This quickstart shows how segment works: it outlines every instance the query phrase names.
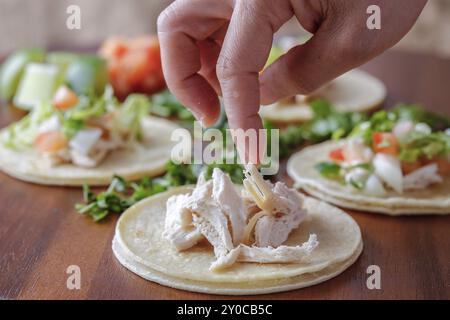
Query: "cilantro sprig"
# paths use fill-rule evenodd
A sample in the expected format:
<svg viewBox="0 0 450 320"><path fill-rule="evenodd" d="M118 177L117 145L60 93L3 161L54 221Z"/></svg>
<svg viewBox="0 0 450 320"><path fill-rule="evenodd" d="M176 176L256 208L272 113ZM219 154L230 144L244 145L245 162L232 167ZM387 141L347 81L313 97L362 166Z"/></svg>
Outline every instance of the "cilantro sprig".
<svg viewBox="0 0 450 320"><path fill-rule="evenodd" d="M214 164L210 165L182 164L176 164L172 162L168 162L166 169L166 174L160 177L152 178L146 177L136 182L129 182L119 176L115 175L112 180L107 190L95 194L88 185L83 185L83 203L76 204L75 208L78 213L91 217L96 222L103 220L110 214L120 214L133 205L141 200L151 196L165 191L172 187L193 184L197 182L199 175L205 172L206 178L210 179L214 168L217 167L229 174L232 181L238 184L242 184L243 178L243 167L238 164Z"/></svg>
<svg viewBox="0 0 450 320"><path fill-rule="evenodd" d="M359 124L351 131L350 136L357 136L362 138L367 145L371 145L374 132L391 132L398 121L410 121L414 123L425 123L435 132L446 129L446 128L450 127L450 119L446 117L424 109L423 107L413 104L400 104L389 110L382 110L375 113L366 121Z"/></svg>

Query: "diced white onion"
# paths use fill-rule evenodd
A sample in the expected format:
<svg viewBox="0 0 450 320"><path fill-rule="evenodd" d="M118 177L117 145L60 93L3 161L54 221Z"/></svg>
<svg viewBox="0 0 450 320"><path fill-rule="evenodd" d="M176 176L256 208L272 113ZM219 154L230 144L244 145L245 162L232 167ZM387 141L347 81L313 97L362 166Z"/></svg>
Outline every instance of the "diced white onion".
<svg viewBox="0 0 450 320"><path fill-rule="evenodd" d="M399 121L394 127L392 133L399 139L401 139L407 134L413 130L414 130L414 123L410 121Z"/></svg>
<svg viewBox="0 0 450 320"><path fill-rule="evenodd" d="M370 175L366 182L363 192L368 195L378 197L384 196L386 193L386 191L382 183L378 177L374 174Z"/></svg>
<svg viewBox="0 0 450 320"><path fill-rule="evenodd" d="M376 175L385 183L394 190L399 193L403 193L403 176L399 159L391 155L379 153L374 156L373 163L375 170Z"/></svg>
<svg viewBox="0 0 450 320"><path fill-rule="evenodd" d="M59 131L61 127L61 124L58 115L53 115L53 116L41 123L38 129L38 134L42 133L55 131Z"/></svg>

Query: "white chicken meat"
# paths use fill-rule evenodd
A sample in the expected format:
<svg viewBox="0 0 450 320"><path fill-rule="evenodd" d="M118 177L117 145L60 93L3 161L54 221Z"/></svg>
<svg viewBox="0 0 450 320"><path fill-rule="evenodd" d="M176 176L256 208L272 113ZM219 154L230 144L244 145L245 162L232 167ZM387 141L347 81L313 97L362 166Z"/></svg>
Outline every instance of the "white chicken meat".
<svg viewBox="0 0 450 320"><path fill-rule="evenodd" d="M215 168L212 175L213 181L213 186L212 197L226 215L230 221L233 241L234 245L241 243L244 233L247 216L247 212L243 201L239 194L236 190L232 182L226 174L219 169Z"/></svg>
<svg viewBox="0 0 450 320"><path fill-rule="evenodd" d="M263 180L256 168L248 168L251 173L251 178L245 185L251 183L252 187L241 194L236 189L228 175L216 168L213 172L212 180L208 181L202 175L198 181L196 187L190 195L177 195L168 199L165 226L163 236L179 251L188 249L196 244L201 238L206 238L213 247L216 260L209 268L214 271L218 271L230 266L237 261L247 262L274 263L297 262L310 253L318 244L315 234L311 235L309 240L302 245L293 247L280 245L286 240L293 229L297 228L307 214L303 207L303 200L300 194L281 183L272 184ZM245 241L246 234L254 228L255 234L255 242L253 246L248 246ZM255 195L254 191L263 189L268 197L263 199L260 194Z"/></svg>
<svg viewBox="0 0 450 320"><path fill-rule="evenodd" d="M188 249L195 245L203 237L199 229L193 224L192 217L192 212L187 207L189 196L184 194L180 195L176 195L168 199L166 206L167 206L164 233L163 231L163 236L173 244L178 251L180 251Z"/></svg>
<svg viewBox="0 0 450 320"><path fill-rule="evenodd" d="M438 167L436 163L431 164L427 165L416 170L405 176L403 180L403 186L405 190L418 190L423 189L433 184L442 183L443 181L442 177L438 173Z"/></svg>

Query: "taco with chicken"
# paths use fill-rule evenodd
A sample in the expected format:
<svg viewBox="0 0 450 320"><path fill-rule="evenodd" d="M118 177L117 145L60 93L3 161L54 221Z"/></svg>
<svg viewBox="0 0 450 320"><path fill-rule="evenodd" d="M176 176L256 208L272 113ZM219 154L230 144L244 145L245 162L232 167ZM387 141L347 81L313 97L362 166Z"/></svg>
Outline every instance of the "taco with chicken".
<svg viewBox="0 0 450 320"><path fill-rule="evenodd" d="M341 210L328 204L303 195L281 182L272 183L263 179L255 166L247 165L245 172L244 187L238 187L231 182L230 177L216 167L210 180L200 177L196 186L186 186L170 190L143 200L125 212L118 221L113 242L113 250L116 257L126 268L146 279L170 287L203 293L236 295L278 292L307 287L327 280L338 275L355 262L362 250L361 232L356 222Z"/></svg>

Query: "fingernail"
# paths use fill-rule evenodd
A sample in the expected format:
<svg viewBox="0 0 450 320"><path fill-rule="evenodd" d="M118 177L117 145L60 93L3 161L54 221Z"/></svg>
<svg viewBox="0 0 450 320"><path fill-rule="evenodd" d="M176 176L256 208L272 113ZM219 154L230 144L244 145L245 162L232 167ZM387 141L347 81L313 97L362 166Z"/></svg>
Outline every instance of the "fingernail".
<svg viewBox="0 0 450 320"><path fill-rule="evenodd" d="M202 127L206 128L205 123L205 119L204 115L196 111L192 110L191 111L191 112L195 118L195 119L201 123Z"/></svg>

